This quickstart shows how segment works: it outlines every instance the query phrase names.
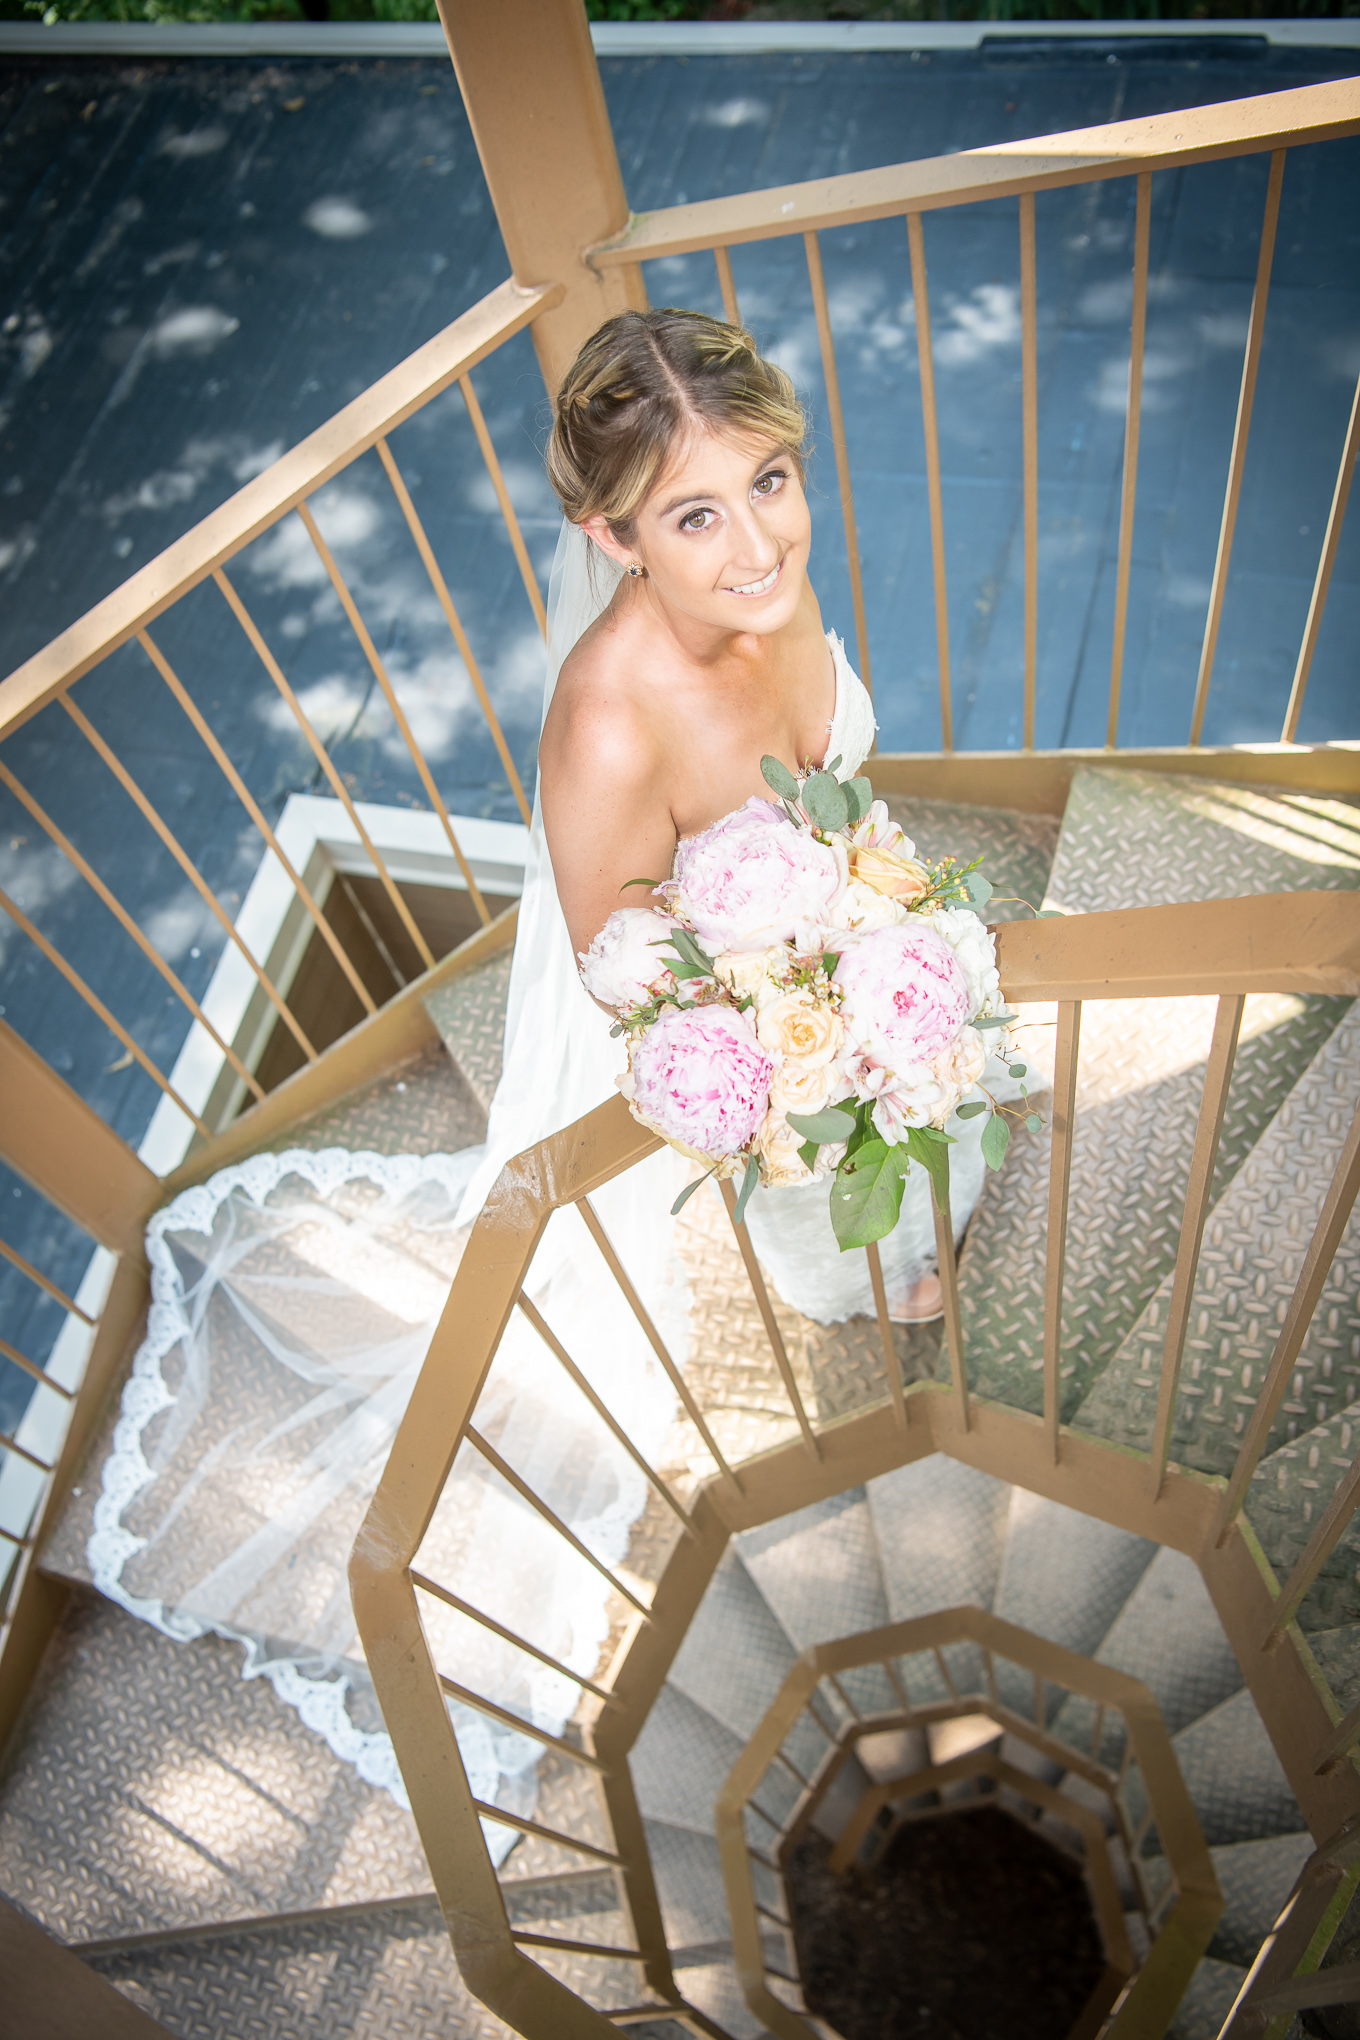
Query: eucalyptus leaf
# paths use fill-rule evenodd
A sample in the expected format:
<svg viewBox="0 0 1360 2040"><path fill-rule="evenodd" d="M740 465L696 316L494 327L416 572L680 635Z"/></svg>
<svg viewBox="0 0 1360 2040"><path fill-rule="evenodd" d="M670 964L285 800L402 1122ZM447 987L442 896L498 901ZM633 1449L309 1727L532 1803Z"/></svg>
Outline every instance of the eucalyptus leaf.
<svg viewBox="0 0 1360 2040"><path fill-rule="evenodd" d="M1008 1075L1018 1080L1027 1075L1027 1066L1022 1061L1008 1066Z"/></svg>
<svg viewBox="0 0 1360 2040"><path fill-rule="evenodd" d="M648 878L632 878L619 887L620 891L639 886L647 887L655 890L667 881L655 881Z"/></svg>
<svg viewBox="0 0 1360 2040"><path fill-rule="evenodd" d="M733 1215L734 1225L740 1225L744 1222L745 1211L751 1195L759 1180L759 1161L755 1155L751 1155L748 1160L741 1187L737 1199Z"/></svg>
<svg viewBox="0 0 1360 2040"><path fill-rule="evenodd" d="M974 908L980 908L986 905L993 895L994 887L980 872L974 871L965 875L963 883L969 899Z"/></svg>
<svg viewBox="0 0 1360 2040"><path fill-rule="evenodd" d="M773 791L786 800L797 801L799 794L798 782L795 777L781 761L772 755L767 754L761 758L762 776Z"/></svg>
<svg viewBox="0 0 1360 2040"><path fill-rule="evenodd" d="M989 1104L985 1101L974 1101L959 1105L956 1109L956 1116L961 1119L969 1119L989 1110Z"/></svg>
<svg viewBox="0 0 1360 2040"><path fill-rule="evenodd" d="M926 1170L930 1178L935 1204L942 1211L948 1207L949 1173L949 1161L946 1144L922 1137L933 1129L908 1129L904 1147L911 1160L919 1162Z"/></svg>
<svg viewBox="0 0 1360 2040"><path fill-rule="evenodd" d="M1027 1115L1025 1123L1028 1131L1035 1133L1041 1131L1043 1122L1039 1115L1031 1113Z"/></svg>
<svg viewBox="0 0 1360 2040"><path fill-rule="evenodd" d="M986 1030L1004 1027L1015 1021L1018 1016L1012 1013L1002 1015L982 1016L973 1020L971 1024L979 1030Z"/></svg>
<svg viewBox="0 0 1360 2040"><path fill-rule="evenodd" d="M822 967L828 976L833 974L840 960L840 955L836 952L822 952Z"/></svg>
<svg viewBox="0 0 1360 2040"><path fill-rule="evenodd" d="M863 1247L886 1236L896 1225L900 1212L904 1182L900 1151L877 1138L864 1142L852 1160L841 1163L829 1198L833 1227L842 1251Z"/></svg>
<svg viewBox="0 0 1360 2040"><path fill-rule="evenodd" d="M1065 918L1064 914L1059 910L1036 910L1035 918Z"/></svg>
<svg viewBox="0 0 1360 2040"><path fill-rule="evenodd" d="M813 1145L830 1144L847 1140L855 1125L854 1114L839 1107L830 1107L813 1114L790 1113L786 1115L789 1125Z"/></svg>
<svg viewBox="0 0 1360 2040"><path fill-rule="evenodd" d="M706 954L687 930L676 927L668 938L664 938L684 963L693 967L685 975L714 976L713 960Z"/></svg>
<svg viewBox="0 0 1360 2040"><path fill-rule="evenodd" d="M811 1171L815 1166L818 1152L818 1144L809 1141L802 1144L797 1151L805 1166Z"/></svg>
<svg viewBox="0 0 1360 2040"><path fill-rule="evenodd" d="M852 826L865 818L872 803L873 793L870 780L863 775L842 782L842 790L846 796L849 822Z"/></svg>
<svg viewBox="0 0 1360 2040"><path fill-rule="evenodd" d="M824 773L835 774L843 761L842 754L837 754L836 757L830 760L821 768Z"/></svg>
<svg viewBox="0 0 1360 2040"><path fill-rule="evenodd" d="M624 1030L623 1026L621 1022L616 1022L611 1027L609 1031L611 1038L617 1038L623 1034Z"/></svg>
<svg viewBox="0 0 1360 2040"><path fill-rule="evenodd" d="M994 1113L983 1130L981 1141L981 1150L985 1163L993 1170L1000 1170L1010 1141L1010 1130L1005 1120L999 1113Z"/></svg>
<svg viewBox="0 0 1360 2040"><path fill-rule="evenodd" d="M707 979L713 976L712 968L677 959L668 965L671 973L677 980L682 981L693 979Z"/></svg>
<svg viewBox="0 0 1360 2040"><path fill-rule="evenodd" d="M804 784L802 791L802 802L809 815L818 826L828 831L837 830L845 826L848 819L848 803L841 785L830 773L821 772L811 776Z"/></svg>
<svg viewBox="0 0 1360 2040"><path fill-rule="evenodd" d="M671 1208L671 1215L676 1216L695 1191L711 1178L715 1169L711 1169L702 1176L692 1181L684 1187L677 1197Z"/></svg>

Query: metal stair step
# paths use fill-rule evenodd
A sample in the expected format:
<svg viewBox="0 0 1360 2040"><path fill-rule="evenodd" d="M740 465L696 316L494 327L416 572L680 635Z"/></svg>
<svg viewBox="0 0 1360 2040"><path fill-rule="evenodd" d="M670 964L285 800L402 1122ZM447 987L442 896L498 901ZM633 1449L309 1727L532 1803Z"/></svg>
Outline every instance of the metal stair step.
<svg viewBox="0 0 1360 2040"><path fill-rule="evenodd" d="M1166 2031L1166 2040L1216 2040L1221 2028L1246 1976L1246 1969L1235 1964L1206 1957L1199 1964Z"/></svg>
<svg viewBox="0 0 1360 2040"><path fill-rule="evenodd" d="M993 1607L996 1614L1084 1655L1093 1656L1159 1549L1155 1544L1017 1487L1012 1492L1005 1547Z"/></svg>
<svg viewBox="0 0 1360 2040"><path fill-rule="evenodd" d="M734 1547L729 1547L707 1588L668 1674L669 1682L744 1742L755 1730L797 1657L786 1633Z"/></svg>
<svg viewBox="0 0 1360 2040"><path fill-rule="evenodd" d="M484 1112L488 1110L502 1071L506 1003L508 994L512 953L509 949L487 963L434 988L421 1001L444 1042L447 1053Z"/></svg>
<svg viewBox="0 0 1360 2040"><path fill-rule="evenodd" d="M1150 1688L1170 1733L1175 1734L1242 1687L1242 1674L1197 1566L1185 1555L1163 1547L1139 1579L1094 1655L1098 1662L1134 1675ZM1075 1694L1063 1703L1055 1719L1055 1733L1083 1748L1088 1747L1095 1727L1095 1704ZM1104 1764L1118 1764L1124 1740L1120 1725L1111 1717L1106 1723L1097 1755Z"/></svg>
<svg viewBox="0 0 1360 2040"><path fill-rule="evenodd" d="M1088 1002L1082 1014L1082 1048L1072 1163L1068 1265L1063 1322L1062 1415L1071 1419L1172 1268L1216 1002L1206 999ZM1348 803L1100 767L1074 776L1045 905L1073 914L1257 893L1356 885L1360 878L1358 811ZM1004 1170L990 1180L970 1227L960 1275L970 1376L976 1392L1034 1411L1042 1406L1042 1257L1049 1170L1049 1132L1015 1138ZM1346 1007L1342 1000L1274 995L1250 998L1220 1145L1215 1194L1221 1195ZM1036 1029L1027 1057L1036 1072L1051 1053L1051 1029Z"/></svg>
<svg viewBox="0 0 1360 2040"><path fill-rule="evenodd" d="M918 857L929 863L953 856L962 864L981 856L983 873L993 886L994 897L986 909L986 919L995 923L1029 917L1029 907L1041 905L1058 843L1059 821L1054 817L890 794L885 798L888 810L913 839Z"/></svg>
<svg viewBox="0 0 1360 2040"><path fill-rule="evenodd" d="M856 1487L740 1535L736 1540L743 1562L796 1648L884 1625L890 1617L874 1524L864 1487ZM861 1711L894 1705L892 1690L881 1672L868 1668L845 1675L844 1688Z"/></svg>
<svg viewBox="0 0 1360 2040"><path fill-rule="evenodd" d="M710 1836L714 1833L714 1803L743 1746L741 1739L677 1688L667 1683L662 1687L629 1757L639 1807L645 1818Z"/></svg>
<svg viewBox="0 0 1360 2040"><path fill-rule="evenodd" d="M1315 1056L1209 1216L1199 1264L1171 1443L1172 1460L1199 1471L1226 1475L1231 1471L1312 1231L1360 1096L1360 1009L1353 1006ZM1343 1238L1295 1367L1292 1383L1266 1450L1286 1445L1360 1396L1360 1225L1353 1219ZM1171 1289L1168 1277L1072 1421L1124 1445L1147 1449L1152 1437Z"/></svg>
<svg viewBox="0 0 1360 2040"><path fill-rule="evenodd" d="M1207 1952L1214 1958L1250 1967L1264 1938L1270 1933L1299 1873L1314 1848L1313 1836L1305 1830L1213 1848L1211 1855L1224 1898L1224 1909Z"/></svg>
<svg viewBox="0 0 1360 2040"><path fill-rule="evenodd" d="M967 1604L991 1608L999 1577L1012 1497L1010 1485L939 1453L871 1481L866 1489L885 1586L889 1621L908 1620L936 1609ZM949 1698L946 1682L932 1653L922 1653L907 1662L906 1686L914 1703ZM954 1644L944 1654L958 1690L983 1689L983 1655L971 1644Z"/></svg>
<svg viewBox="0 0 1360 2040"><path fill-rule="evenodd" d="M1243 1688L1173 1737L1173 1750L1210 1847L1300 1833L1307 1825L1249 1691Z"/></svg>

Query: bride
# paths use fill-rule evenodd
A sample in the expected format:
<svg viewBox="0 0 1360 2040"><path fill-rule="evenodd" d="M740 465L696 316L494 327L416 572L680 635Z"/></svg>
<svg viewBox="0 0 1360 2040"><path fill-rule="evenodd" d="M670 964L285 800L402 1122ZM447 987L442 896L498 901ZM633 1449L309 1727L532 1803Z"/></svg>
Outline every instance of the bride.
<svg viewBox="0 0 1360 2040"><path fill-rule="evenodd" d="M577 979L575 962L618 905L639 903L629 879L669 876L677 844L757 796L771 798L759 762L770 753L799 773L839 757L838 776L855 776L874 742L873 708L837 637L826 632L807 571L812 530L801 459L807 422L787 374L760 356L744 330L694 312L666 309L618 314L588 340L558 392L546 466L567 518L551 587L548 697L539 754L539 791L508 1006L504 1076L492 1108L487 1153L464 1210L471 1215L507 1157L602 1102L623 1066L623 1053ZM828 1182L757 1193L747 1217L762 1259L786 1302L827 1324L874 1309L865 1255L840 1253L830 1225ZM891 1312L898 1320L933 1317L940 1309L933 1226L924 1176L912 1173L898 1227L881 1248ZM957 1151L955 1214L970 1209L982 1169Z"/></svg>

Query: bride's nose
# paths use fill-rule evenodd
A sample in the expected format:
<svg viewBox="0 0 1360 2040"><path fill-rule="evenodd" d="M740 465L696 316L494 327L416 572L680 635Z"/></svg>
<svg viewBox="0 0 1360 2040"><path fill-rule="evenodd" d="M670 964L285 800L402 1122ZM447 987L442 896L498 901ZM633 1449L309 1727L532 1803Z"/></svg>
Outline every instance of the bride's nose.
<svg viewBox="0 0 1360 2040"><path fill-rule="evenodd" d="M733 559L743 569L753 569L752 578L757 578L770 571L782 555L780 545L754 505L746 505L742 514L732 519Z"/></svg>

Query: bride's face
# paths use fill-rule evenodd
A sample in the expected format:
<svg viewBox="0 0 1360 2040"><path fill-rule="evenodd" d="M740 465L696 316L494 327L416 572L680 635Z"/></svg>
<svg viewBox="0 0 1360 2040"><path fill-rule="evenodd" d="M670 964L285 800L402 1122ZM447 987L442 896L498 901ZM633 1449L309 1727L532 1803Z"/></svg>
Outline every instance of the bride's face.
<svg viewBox="0 0 1360 2040"><path fill-rule="evenodd" d="M675 449L659 481L637 516L633 546L619 544L602 518L587 520L585 527L600 546L625 565L635 560L647 569L649 593L693 620L725 630L769 634L782 628L795 614L804 581L811 538L810 516L797 464L788 448L752 438L697 428Z"/></svg>

